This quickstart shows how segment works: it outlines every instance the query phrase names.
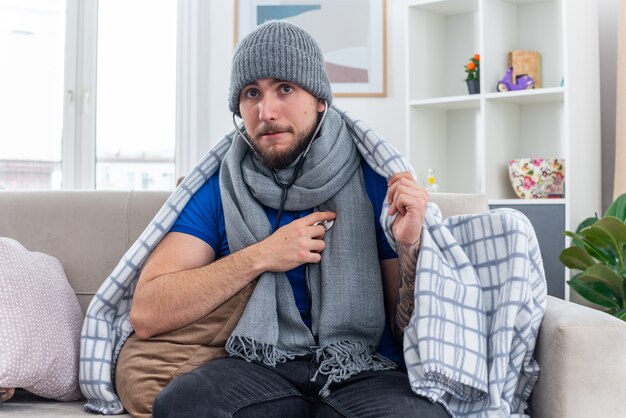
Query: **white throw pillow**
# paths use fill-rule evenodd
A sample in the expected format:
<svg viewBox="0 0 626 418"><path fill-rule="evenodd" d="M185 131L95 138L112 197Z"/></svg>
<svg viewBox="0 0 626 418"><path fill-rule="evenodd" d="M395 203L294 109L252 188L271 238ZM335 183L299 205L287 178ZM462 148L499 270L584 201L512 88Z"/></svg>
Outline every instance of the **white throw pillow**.
<svg viewBox="0 0 626 418"><path fill-rule="evenodd" d="M83 319L83 314L75 294L68 282L61 264L56 258L42 253L28 251L16 240L0 237L0 387L11 388L23 388L36 395L59 400L75 400L82 397L78 384L79 354L79 340Z"/></svg>

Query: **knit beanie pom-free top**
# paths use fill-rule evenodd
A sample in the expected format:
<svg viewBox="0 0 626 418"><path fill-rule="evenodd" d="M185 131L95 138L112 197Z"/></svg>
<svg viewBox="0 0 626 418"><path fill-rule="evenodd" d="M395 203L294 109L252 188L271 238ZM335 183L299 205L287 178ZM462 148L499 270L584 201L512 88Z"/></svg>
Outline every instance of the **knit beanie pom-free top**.
<svg viewBox="0 0 626 418"><path fill-rule="evenodd" d="M322 50L312 36L302 29L292 24L281 21L271 21L261 25L254 30L241 40L234 54L232 65L229 95L229 108L231 112L239 113L239 96L242 88L250 83L263 78L272 78L292 82L307 90L315 97L326 101L329 107L332 101L332 92L330 82L326 71Z"/></svg>

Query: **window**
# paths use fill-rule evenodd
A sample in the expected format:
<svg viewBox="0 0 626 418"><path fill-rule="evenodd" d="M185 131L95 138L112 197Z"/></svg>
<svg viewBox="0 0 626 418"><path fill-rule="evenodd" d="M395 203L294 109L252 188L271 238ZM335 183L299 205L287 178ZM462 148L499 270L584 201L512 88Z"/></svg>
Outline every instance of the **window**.
<svg viewBox="0 0 626 418"><path fill-rule="evenodd" d="M96 117L96 189L111 189L132 188L141 190L160 189L172 189L175 164L176 82L177 2L168 0L108 0L99 2L98 11Z"/></svg>
<svg viewBox="0 0 626 418"><path fill-rule="evenodd" d="M0 68L0 112L2 119L0 126L0 189L60 189L62 185L61 160L63 127L64 67L66 0L0 0L0 50L3 56L11 59L3 59Z"/></svg>
<svg viewBox="0 0 626 418"><path fill-rule="evenodd" d="M158 190L172 189L176 178L186 174L206 150L208 134L208 100L209 46L208 25L211 3L197 0L0 0L0 115L0 189L141 189Z"/></svg>

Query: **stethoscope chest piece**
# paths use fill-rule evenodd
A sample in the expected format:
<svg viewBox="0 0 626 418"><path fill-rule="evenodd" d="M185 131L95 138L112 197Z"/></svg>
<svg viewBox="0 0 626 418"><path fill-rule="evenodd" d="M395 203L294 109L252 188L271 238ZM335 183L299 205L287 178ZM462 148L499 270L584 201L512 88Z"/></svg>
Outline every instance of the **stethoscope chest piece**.
<svg viewBox="0 0 626 418"><path fill-rule="evenodd" d="M330 230L332 227L334 223L334 220L323 220L325 221L320 221L315 223L314 225L322 225L324 226L326 231Z"/></svg>

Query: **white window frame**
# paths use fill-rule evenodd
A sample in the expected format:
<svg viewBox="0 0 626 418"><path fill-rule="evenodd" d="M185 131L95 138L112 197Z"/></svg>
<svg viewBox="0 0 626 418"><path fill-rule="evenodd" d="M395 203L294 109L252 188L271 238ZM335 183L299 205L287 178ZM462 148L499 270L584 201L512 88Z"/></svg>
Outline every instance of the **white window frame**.
<svg viewBox="0 0 626 418"><path fill-rule="evenodd" d="M67 0L65 57L63 142L62 165L62 189L95 189L97 76L98 0ZM202 149L209 134L209 32L208 27L210 3L200 0L178 0L177 27L177 50L175 146L175 177L187 174L206 150Z"/></svg>
<svg viewBox="0 0 626 418"><path fill-rule="evenodd" d="M95 106L97 26L97 0L67 0L66 44L65 63L65 83L63 151L62 169L63 189L93 189L95 185Z"/></svg>
<svg viewBox="0 0 626 418"><path fill-rule="evenodd" d="M202 0L178 0L178 28L177 63L176 150L175 174L177 178L187 174L206 151L205 143L210 134L209 130L210 54L210 37L209 30L210 2Z"/></svg>

